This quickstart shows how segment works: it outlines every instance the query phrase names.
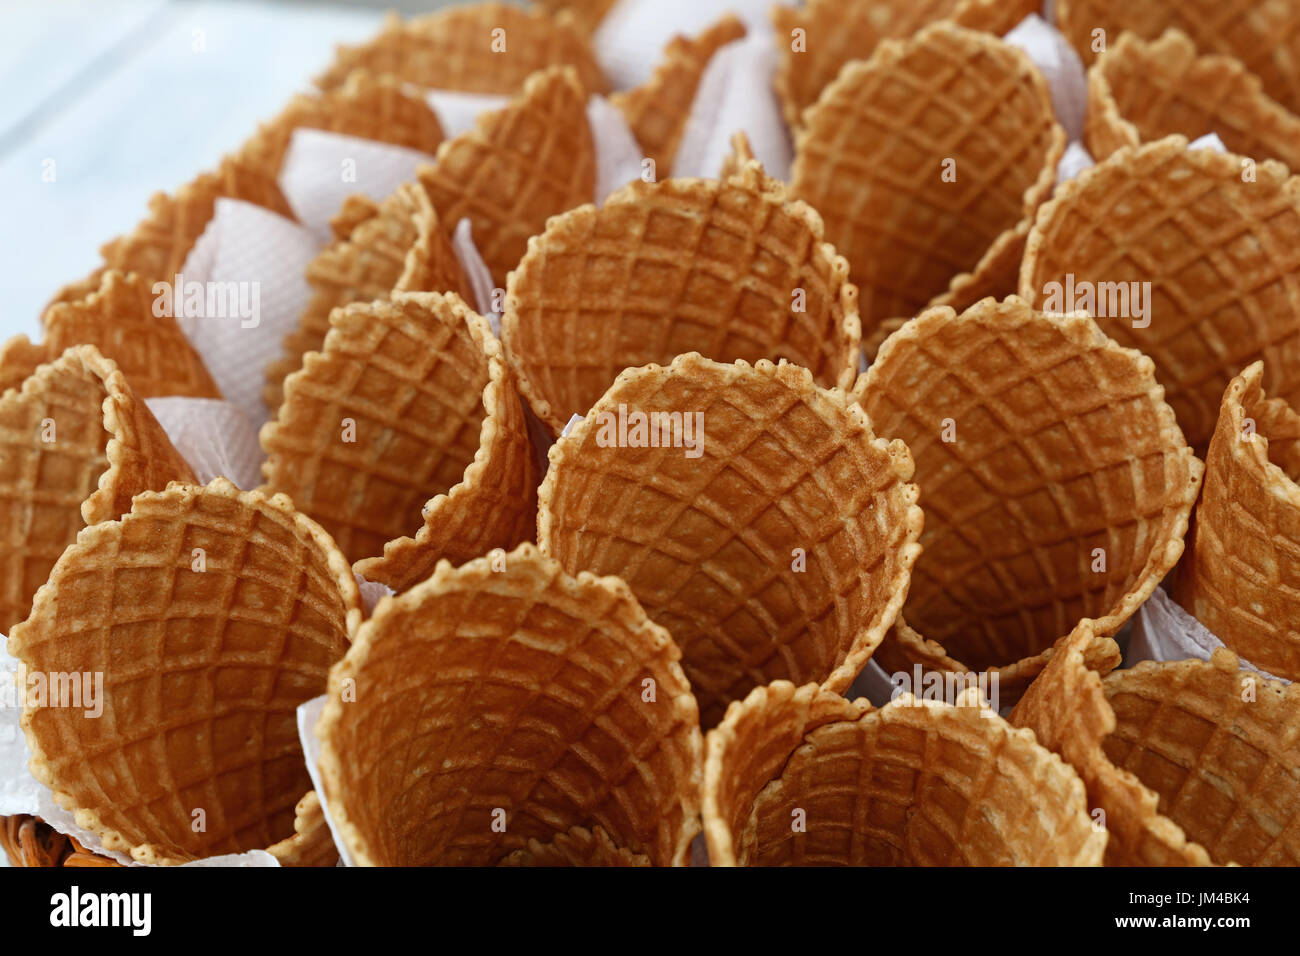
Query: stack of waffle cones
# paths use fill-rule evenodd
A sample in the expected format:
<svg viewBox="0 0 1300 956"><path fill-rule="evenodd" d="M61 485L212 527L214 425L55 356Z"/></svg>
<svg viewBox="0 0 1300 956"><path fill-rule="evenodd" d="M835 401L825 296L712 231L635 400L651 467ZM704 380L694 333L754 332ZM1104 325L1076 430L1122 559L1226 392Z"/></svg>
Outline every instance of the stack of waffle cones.
<svg viewBox="0 0 1300 956"><path fill-rule="evenodd" d="M1068 765L1037 744L1031 732L1017 731L981 705L973 687L953 705L904 695L876 712L863 700L852 702L815 686L776 681L732 704L722 724L708 733L703 808L705 833L712 865L839 865L896 866L1100 865L1107 837L1090 819L1083 784Z"/></svg>
<svg viewBox="0 0 1300 956"><path fill-rule="evenodd" d="M1300 509L1300 487L1294 482L1300 474L1300 416L1282 400L1266 398L1262 387L1263 365L1255 362L1229 384L1207 458L1204 492L1195 512L1196 518L1188 556L1180 567L1174 597L1233 651L1258 668L1289 681L1300 680Z"/></svg>
<svg viewBox="0 0 1300 956"><path fill-rule="evenodd" d="M1227 650L1218 650L1211 661L1147 662L1103 678L1085 665L1082 650L1095 639L1090 622L1085 621L1059 646L1053 659L1011 714L1012 724L1033 729L1041 743L1058 752L1076 768L1109 835L1105 862L1118 866L1204 865L1209 864L1300 865L1300 751L1296 746L1300 706L1300 689L1238 670L1238 660Z"/></svg>
<svg viewBox="0 0 1300 956"><path fill-rule="evenodd" d="M949 309L928 310L889 338L856 393L875 429L906 442L912 452L926 517L922 559L917 563L905 612L907 623L888 640L882 664L905 671L913 662L948 671L998 669L1003 699L1011 700L1047 661L1053 644L1082 618L1093 618L1103 638L1116 633L1177 561L1203 469L1183 439L1147 358L1114 344L1086 314L1058 316L1037 312L1014 296L1004 302L984 300L959 316Z"/></svg>

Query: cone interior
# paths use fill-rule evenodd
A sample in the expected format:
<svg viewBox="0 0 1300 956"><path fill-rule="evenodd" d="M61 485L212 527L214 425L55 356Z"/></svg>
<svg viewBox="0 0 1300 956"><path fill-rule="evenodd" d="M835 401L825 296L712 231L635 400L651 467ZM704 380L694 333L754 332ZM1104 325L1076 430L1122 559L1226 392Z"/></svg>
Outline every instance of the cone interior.
<svg viewBox="0 0 1300 956"><path fill-rule="evenodd" d="M328 538L290 509L288 501L241 493L222 478L205 488L173 484L167 491L138 496L124 519L92 526L64 553L26 622L14 628L8 648L31 672L69 674L103 673L102 716L86 717L84 707L28 705L23 718L34 771L112 849L130 853L141 862L172 863L269 846L294 834L295 806L310 786L296 728L296 706L325 690L329 668L343 653L360 612L355 580Z"/></svg>
<svg viewBox="0 0 1300 956"><path fill-rule="evenodd" d="M823 239L820 221L803 203L786 203L783 190L753 164L728 181L672 179L657 183L635 182L614 195L600 208L588 205L552 220L509 278L502 341L534 411L558 433L572 414L585 414L624 368L670 362L676 355L696 351L718 361L782 359L810 368L819 384L848 386L857 369L858 325L853 287L847 283L847 265Z"/></svg>
<svg viewBox="0 0 1300 956"><path fill-rule="evenodd" d="M754 866L921 866L1094 865L1100 862L1104 837L1093 832L1082 783L1068 766L999 718L972 704L894 702L879 711L845 701L812 703L806 697L807 687L791 694L792 686L779 682L752 696L710 738L705 811L706 827L729 826L734 859L719 830L709 829L711 860ZM732 802L710 802L710 791L728 777L745 783L728 791ZM779 762L749 759L754 754L785 758ZM752 705L760 708L757 717L743 713ZM759 777L745 777L762 767Z"/></svg>
<svg viewBox="0 0 1300 956"><path fill-rule="evenodd" d="M1106 697L1115 714L1116 728L1103 741L1104 754L1116 767L1131 772L1158 797L1159 812L1180 826L1188 838L1205 847L1214 863L1273 866L1300 864L1300 754L1296 746L1300 717L1300 691L1236 668L1236 660L1228 656L1230 663L1180 662L1116 671L1102 681Z"/></svg>
<svg viewBox="0 0 1300 956"><path fill-rule="evenodd" d="M858 392L874 428L886 436L903 439L912 450L927 522L906 608L907 621L925 637L942 644L951 656L977 671L1040 654L1084 617L1097 618L1101 636L1113 633L1177 560L1202 471L1176 428L1146 359L1107 340L1087 316L1044 316L1013 296L1002 303L986 299L958 317L949 309L935 309L906 324L882 349Z"/></svg>
<svg viewBox="0 0 1300 956"><path fill-rule="evenodd" d="M1046 82L1023 53L990 36L940 22L908 40L884 43L869 60L850 64L805 115L806 126L797 139L790 194L816 208L825 220L826 236L850 262L852 280L860 287L863 329L868 332L883 319L914 316L934 297L945 292L954 276L972 271L998 239L1031 214L1052 189L1056 164L1064 148L1064 135L1055 120Z"/></svg>
<svg viewBox="0 0 1300 956"><path fill-rule="evenodd" d="M674 635L707 727L719 721L727 702L774 678L828 682L841 691L853 679L896 615L902 600L921 522L907 448L875 439L867 422L841 392L816 389L807 370L788 365L721 365L689 353L665 369L653 366L625 372L590 414L560 442L539 496L539 542L568 569L618 575L626 580L649 615ZM633 414L658 415L664 447L632 447L648 440L648 424L637 438ZM699 456L688 455L686 425L694 427ZM681 413L681 438L670 438L669 416ZM624 411L629 419L625 437L618 434Z"/></svg>
<svg viewBox="0 0 1300 956"><path fill-rule="evenodd" d="M584 575L572 579L530 544L507 554L500 552L454 569L444 561L430 579L380 607L363 628L353 649L332 675L330 699L317 730L323 743L321 768L331 809L356 862L378 865L479 865L500 862L521 849L548 859L574 852L574 827L602 829L619 852L594 854L604 863L629 853L646 854L655 865L682 864L697 824L702 743L697 711L671 638L648 620L621 582ZM346 688L355 689L353 701L340 697Z"/></svg>
<svg viewBox="0 0 1300 956"><path fill-rule="evenodd" d="M1300 170L1300 119L1266 96L1255 79L1236 58L1215 55L1200 57L1188 36L1173 28L1155 41L1149 43L1132 34L1122 34L1108 53L1097 61L1089 75L1089 109L1087 138L1090 151L1101 160L1117 149L1179 133L1193 139L1215 132L1231 152L1260 159L1278 159Z"/></svg>
<svg viewBox="0 0 1300 956"><path fill-rule="evenodd" d="M1175 136L1133 149L1122 150L1069 183L1044 208L1031 233L1021 275L1021 295L1043 309L1059 285L1062 312L1073 308L1064 290L1096 290L1093 313L1105 334L1150 356L1189 443L1203 451L1213 432L1222 395L1230 379L1253 360L1265 359L1269 391L1293 403L1300 398L1300 190L1280 164L1264 162L1253 168L1254 181L1246 181L1242 157L1205 150L1188 150L1185 137ZM1145 318L1136 313L1137 295L1145 305Z"/></svg>
<svg viewBox="0 0 1300 956"><path fill-rule="evenodd" d="M1288 680L1300 679L1300 571L1295 554L1300 547L1300 489L1294 482L1300 471L1300 416L1281 400L1267 398L1262 388L1263 367L1257 362L1234 380L1226 392L1216 432L1209 449L1204 490L1198 506L1188 557L1180 564L1172 596L1228 647L1263 671Z"/></svg>
<svg viewBox="0 0 1300 956"><path fill-rule="evenodd" d="M269 456L263 472L270 490L286 492L303 512L320 522L351 561L383 554L384 543L420 529L424 504L459 483L478 452L485 413L483 394L491 376L484 344L491 330L454 295L397 293L392 300L353 304L334 313L323 351L306 354L302 369L285 380L286 397L276 420L263 429L262 444Z"/></svg>

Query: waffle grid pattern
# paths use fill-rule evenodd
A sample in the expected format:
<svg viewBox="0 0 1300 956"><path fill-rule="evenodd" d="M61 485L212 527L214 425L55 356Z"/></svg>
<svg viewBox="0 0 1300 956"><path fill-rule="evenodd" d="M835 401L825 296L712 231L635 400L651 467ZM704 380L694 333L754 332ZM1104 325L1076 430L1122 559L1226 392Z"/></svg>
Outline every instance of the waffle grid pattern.
<svg viewBox="0 0 1300 956"><path fill-rule="evenodd" d="M1055 121L1046 83L1024 54L987 35L939 23L907 41L888 41L870 61L850 65L806 115L807 127L798 135L791 193L822 212L828 239L850 260L853 281L860 287L863 325L868 331L885 318L916 315L932 298L945 292L954 276L972 270L1000 237L1034 212L1052 189L1056 164L1064 149L1064 134ZM957 182L940 182L945 159L955 159Z"/></svg>
<svg viewBox="0 0 1300 956"><path fill-rule="evenodd" d="M550 217L592 200L595 188L595 147L585 109L586 97L572 68L553 68L529 79L521 97L502 110L482 115L474 129L443 144L434 163L420 167L417 177L425 187L446 231L452 230L462 218L470 218L475 244L499 288L524 254L529 238L543 231Z"/></svg>
<svg viewBox="0 0 1300 956"><path fill-rule="evenodd" d="M457 298L400 296L396 301L352 305L335 314L322 352L307 354L303 368L288 379L286 399L275 422L263 429L262 444L270 459L263 465L266 482L274 491L287 493L301 510L323 525L350 560L380 555L386 542L419 528L423 504L458 483L478 451L483 417L482 393L489 380L488 359L466 322L467 310ZM341 422L349 417L355 424L355 442L342 441Z"/></svg>
<svg viewBox="0 0 1300 956"><path fill-rule="evenodd" d="M649 622L621 582L584 575L571 579L529 544L505 556L505 571L494 571L488 558L454 569L443 563L433 577L402 597L382 604L332 678L330 701L317 729L323 741L322 770L332 809L339 806L344 836L358 862L394 865L494 863L535 841L547 845L577 827L600 826L620 848L647 855L656 865L682 864L696 829L702 746L695 704L677 662L679 652L666 633ZM342 703L338 693L347 678L356 681L356 702ZM499 807L508 813L505 833L492 831L492 812ZM650 677L657 686L655 703L642 701L643 681Z"/></svg>
<svg viewBox="0 0 1300 956"><path fill-rule="evenodd" d="M1300 438L1300 416L1282 402L1266 400L1261 383L1264 369L1256 363L1230 384L1208 456L1204 491L1198 506L1189 558L1181 564L1173 596L1231 649L1264 671L1289 680L1300 680L1300 488L1285 470L1286 457L1274 454L1274 438L1280 444ZM1254 431L1253 443L1242 441L1247 420Z"/></svg>
<svg viewBox="0 0 1300 956"><path fill-rule="evenodd" d="M32 616L10 635L10 648L32 671L104 673L104 714L92 721L75 708L36 706L23 715L35 775L80 812L107 848L129 852L141 862L168 863L267 846L294 833L295 806L310 785L297 735L295 707L325 690L328 669L346 650L356 593L353 581L349 600L340 593L340 566L285 500L245 495L221 479L206 488L180 487L137 497L131 515L87 529L65 553L36 601ZM197 807L205 810L207 832L193 832L191 813ZM192 548L206 551L206 572L192 570Z"/></svg>
<svg viewBox="0 0 1300 956"><path fill-rule="evenodd" d="M1201 51L1235 57L1252 73L1259 77L1271 96L1293 112L1300 112L1300 7L1288 2L1263 4L1253 0L1144 0L1140 4L1129 0L1057 0L1057 24L1087 65L1094 61L1092 32L1099 28L1105 30L1108 47L1126 31L1152 41L1173 26L1189 36Z"/></svg>
<svg viewBox="0 0 1300 956"><path fill-rule="evenodd" d="M666 369L629 370L558 447L540 494L539 542L566 567L622 576L651 616L678 640L706 727L718 723L727 702L774 678L823 681L846 688L898 613L922 522L906 448L874 439L864 417L812 383L808 370L786 365L718 365L690 353ZM702 412L705 426L702 458L688 459L681 448L599 447L594 416L623 404L630 410ZM792 570L794 548L805 549L807 571Z"/></svg>
<svg viewBox="0 0 1300 956"><path fill-rule="evenodd" d="M1182 827L1188 838L1203 846L1215 862L1257 866L1294 866L1300 864L1300 812L1296 810L1300 786L1300 691L1238 671L1235 657L1225 662L1185 662L1117 671L1103 681L1106 697L1116 716L1116 730L1103 742L1107 758L1117 767L1132 773L1158 796L1159 811ZM1243 701L1243 680L1256 680L1256 700Z"/></svg>
<svg viewBox="0 0 1300 956"><path fill-rule="evenodd" d="M514 95L530 75L559 63L574 67L584 89L591 93L602 93L608 85L591 49L589 39L568 16L551 17L500 2L465 5L405 22L391 14L380 33L363 45L338 47L334 64L315 82L325 91L342 85L357 68L377 76L390 74L398 80L426 88L490 94ZM493 49L496 29L504 30L505 49L502 53Z"/></svg>
<svg viewBox="0 0 1300 956"><path fill-rule="evenodd" d="M506 350L534 412L558 434L573 413L586 413L624 368L670 362L676 355L696 351L719 360L785 359L811 369L820 385L847 387L856 375L859 331L854 288L847 281L848 264L823 242L819 218L802 203L786 203L784 192L753 163L728 182L676 179L654 184L634 183L610 197L603 207L586 206L552 220L510 277L502 328ZM792 292L798 287L805 291L805 312L791 312Z"/></svg>
<svg viewBox="0 0 1300 956"><path fill-rule="evenodd" d="M1217 133L1231 152L1260 159L1278 159L1294 169L1300 169L1300 119L1265 95L1258 80L1234 58L1218 55L1200 57L1188 36L1173 28L1151 44L1133 34L1123 33L1106 55L1100 58L1089 72L1089 108L1085 134L1090 153L1100 161L1121 148L1179 133L1193 139L1212 132Z"/></svg>
<svg viewBox="0 0 1300 956"><path fill-rule="evenodd" d="M1013 298L1004 303L986 302L957 319L949 309L924 313L885 346L865 379L859 396L875 429L906 441L916 460L928 519L905 613L913 626L976 670L1039 655L1085 616L1097 618L1102 635L1113 633L1176 561L1202 471L1178 433L1146 361L1102 337L1090 319L1043 316ZM1106 572L1093 573L1093 548L1105 548ZM955 425L955 442L942 441L945 420Z"/></svg>
<svg viewBox="0 0 1300 956"><path fill-rule="evenodd" d="M1269 389L1290 402L1300 397L1300 365L1300 182L1277 163L1260 163L1256 182L1242 182L1241 158L1205 150L1187 151L1185 137L1175 136L1139 148L1122 150L1065 186L1042 211L1031 233L1021 276L1021 295L1032 304L1041 302L1046 284L1073 274L1076 282L1151 282L1150 327L1134 329L1128 318L1101 317L1097 322L1107 335L1150 356L1189 443L1203 451L1213 433L1221 397L1230 379L1252 361L1263 358L1275 379Z"/></svg>

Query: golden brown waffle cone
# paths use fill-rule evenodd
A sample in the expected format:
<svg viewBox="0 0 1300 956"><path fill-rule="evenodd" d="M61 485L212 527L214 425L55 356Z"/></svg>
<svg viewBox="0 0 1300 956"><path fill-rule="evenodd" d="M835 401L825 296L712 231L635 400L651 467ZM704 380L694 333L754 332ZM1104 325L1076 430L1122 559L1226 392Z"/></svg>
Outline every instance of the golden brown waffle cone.
<svg viewBox="0 0 1300 956"><path fill-rule="evenodd" d="M1300 181L1275 161L1247 169L1241 157L1205 149L1188 150L1186 137L1172 136L1151 144L1123 150L1064 185L1041 210L1029 238L1021 274L1020 295L1041 308L1048 300L1048 283L1111 283L1151 282L1147 328L1134 328L1132 318L1100 317L1098 323L1107 335L1150 356L1187 439L1197 450L1205 450L1214 429L1221 397L1230 379L1252 362L1263 357L1272 380L1267 387L1290 402L1300 398ZM1254 181L1242 180L1252 170Z"/></svg>
<svg viewBox="0 0 1300 956"><path fill-rule="evenodd" d="M361 69L376 75L390 75L400 81L426 88L492 94L516 94L529 75L556 64L572 66L583 88L590 93L603 93L608 84L595 58L587 33L566 13L553 18L542 12L525 10L503 3L479 3L462 5L407 21L391 13L379 34L363 45L338 47L333 65L315 81L322 90L329 90L343 84L354 70ZM494 40L505 39L505 51L494 49Z"/></svg>
<svg viewBox="0 0 1300 956"><path fill-rule="evenodd" d="M129 510L132 497L141 491L164 488L171 480L195 481L192 471L171 445L161 427L114 364L87 345L71 349L26 380L21 389L0 396L0 547L3 556L4 584L0 596L0 633L28 617L33 595L45 581L59 556L85 525L114 519Z"/></svg>
<svg viewBox="0 0 1300 956"><path fill-rule="evenodd" d="M13 336L0 347L0 395L11 389L20 388L26 379L32 375L39 366L50 361L50 353L44 342L35 345L24 335Z"/></svg>
<svg viewBox="0 0 1300 956"><path fill-rule="evenodd" d="M1057 0L1056 23L1088 65L1095 60L1093 31L1104 29L1106 48L1112 48L1125 30L1152 41L1174 26L1188 35L1202 52L1234 56L1252 73L1259 77L1270 96L1294 112L1300 110L1300 5L1289 1L1265 3L1252 0Z"/></svg>
<svg viewBox="0 0 1300 956"><path fill-rule="evenodd" d="M270 122L261 126L242 148L242 154L262 163L263 172L277 179L295 129L307 128L327 131L363 139L406 147L432 155L445 137L436 114L419 94L411 92L391 76L377 77L360 70L350 75L342 86L316 95L298 95Z"/></svg>
<svg viewBox="0 0 1300 956"><path fill-rule="evenodd" d="M617 0L533 0L531 6L553 17L557 17L563 14L568 16L585 31L589 34L593 33L605 17L616 4Z"/></svg>
<svg viewBox="0 0 1300 956"><path fill-rule="evenodd" d="M559 834L549 843L543 843L532 837L526 847L513 852L501 861L497 866L526 867L542 867L647 866L651 865L648 857L617 846L609 835L600 826L591 830L581 827L574 827L569 831Z"/></svg>
<svg viewBox="0 0 1300 956"><path fill-rule="evenodd" d="M731 140L732 152L723 160L718 179L727 180L742 174L749 163L757 161L747 135L743 130L738 130L732 136Z"/></svg>
<svg viewBox="0 0 1300 956"><path fill-rule="evenodd" d="M855 391L875 429L911 447L927 519L906 610L908 624L952 655L955 668L979 670L1020 663L1007 677L1020 680L1040 670L1053 643L1084 617L1096 617L1100 636L1114 635L1177 561L1203 469L1181 436L1148 358L1109 341L1086 314L1045 315L1011 296L1004 302L986 299L959 316L947 307L927 311L889 338ZM1104 550L1103 570L1096 549Z"/></svg>
<svg viewBox="0 0 1300 956"><path fill-rule="evenodd" d="M1148 662L1101 678L1085 666L1079 649L1093 638L1086 620L1070 636L1010 716L1013 724L1033 729L1039 740L1073 764L1087 786L1090 805L1103 811L1109 835L1107 865L1152 866L1223 864L1298 865L1300 856L1300 685L1285 685L1239 669L1236 656L1221 648L1210 661Z"/></svg>
<svg viewBox="0 0 1300 956"><path fill-rule="evenodd" d="M875 438L868 420L843 391L817 388L808 370L789 364L719 364L689 352L668 365L625 370L598 403L550 451L550 468L539 492L538 541L568 569L623 576L651 617L674 634L707 727L718 722L728 702L775 678L820 682L831 691L843 691L856 676L903 605L923 519L906 446ZM687 447L613 447L610 420L624 407L630 413L684 413L683 423L704 417L697 457L689 457Z"/></svg>
<svg viewBox="0 0 1300 956"><path fill-rule="evenodd" d="M1300 490L1294 478L1300 471L1296 449L1300 434L1300 416L1282 401L1267 399L1262 387L1263 365L1255 362L1229 384L1208 456L1203 495L1198 504L1188 555L1179 566L1174 598L1232 650L1258 668L1287 680L1300 680L1300 573L1294 556L1300 552Z"/></svg>
<svg viewBox="0 0 1300 956"><path fill-rule="evenodd" d="M806 125L797 138L791 193L822 212L828 238L850 262L853 280L860 288L863 331L867 337L883 319L913 316L964 272L986 272L1017 258L1025 223L1051 191L1066 137L1055 120L1047 84L1025 54L990 35L939 22L909 40L882 43L869 61L850 64L806 114ZM955 182L942 182L947 160L955 161Z"/></svg>
<svg viewBox="0 0 1300 956"><path fill-rule="evenodd" d="M471 219L473 240L498 287L505 285L506 277L524 254L529 238L543 231L549 218L591 200L595 189L595 146L586 115L586 96L572 67L556 68L529 77L520 96L504 109L480 115L473 129L443 144L434 164L422 166L418 173L447 232L453 231L462 217Z"/></svg>
<svg viewBox="0 0 1300 956"><path fill-rule="evenodd" d="M602 207L584 206L551 220L544 234L529 241L528 252L509 278L502 327L503 342L526 399L538 417L557 434L572 415L586 413L624 368L670 362L676 355L696 350L718 360L785 359L811 369L819 385L848 387L856 376L860 329L855 288L848 280L848 263L823 238L820 216L804 203L787 201L784 189L753 162L729 180L672 179L657 183L633 182L610 197ZM792 312L795 290L803 289L803 312Z"/></svg>
<svg viewBox="0 0 1300 956"><path fill-rule="evenodd" d="M362 194L354 194L347 197L341 205L339 210L329 221L332 235L337 240L347 240L361 224L377 215L380 208L379 203Z"/></svg>
<svg viewBox="0 0 1300 956"><path fill-rule="evenodd" d="M392 300L355 304L334 313L322 352L307 353L302 369L287 378L285 400L276 419L263 427L260 440L269 457L262 467L269 490L287 493L304 513L321 523L351 561L365 560L366 576L401 590L428 575L440 557L463 561L497 547L510 547L533 536L537 471L526 436L522 406L489 324L454 295L397 293ZM395 539L392 555L385 555L385 544ZM343 426L351 421L351 441Z"/></svg>
<svg viewBox="0 0 1300 956"><path fill-rule="evenodd" d="M1300 168L1300 118L1264 94L1259 81L1235 58L1218 54L1199 56L1190 38L1173 27L1157 40L1148 42L1131 33L1122 34L1089 70L1088 109L1085 136L1090 153L1100 161L1119 149L1181 133L1191 139L1216 132L1230 151L1257 159L1278 159L1293 168Z"/></svg>
<svg viewBox="0 0 1300 956"><path fill-rule="evenodd" d="M993 866L998 865L1100 865L1107 835L1091 825L1083 784L1069 765L980 704L977 690L964 692L956 706L938 701L919 701L907 694L874 712L865 700L850 702L813 684L798 687L778 680L731 704L722 724L708 733L703 812L710 861L714 866L845 865ZM796 833L796 819L806 828Z"/></svg>
<svg viewBox="0 0 1300 956"><path fill-rule="evenodd" d="M1029 14L1040 12L1039 0L809 0L801 7L773 6L772 16L779 59L774 84L790 128L797 131L804 123L803 113L836 78L848 61L868 59L882 40L908 37L935 21L948 20L968 28L1003 36ZM793 51L795 29L804 30L804 52Z"/></svg>
<svg viewBox="0 0 1300 956"><path fill-rule="evenodd" d="M136 393L143 398L162 396L221 398L221 392L203 362L171 315L154 315L157 298L152 281L138 274L107 270L98 291L77 302L52 304L44 317L46 337L41 346L30 346L32 350L43 347L48 361L73 345L92 345L118 365Z"/></svg>
<svg viewBox="0 0 1300 956"><path fill-rule="evenodd" d="M129 515L84 529L59 559L47 584L36 594L32 614L9 635L8 650L33 673L103 673L102 717L92 720L79 707L27 705L22 720L35 777L53 789L60 805L75 812L78 824L98 834L106 847L147 863L167 864L270 846L294 836L297 803L310 786L296 728L296 706L325 691L327 670L342 656L362 617L357 584L345 560L319 526L294 511L288 498L241 492L223 478L205 487L178 484L136 496ZM206 830L195 832L195 809L204 810ZM279 850L292 857L305 837ZM319 832L306 818L299 826Z"/></svg>
<svg viewBox="0 0 1300 956"><path fill-rule="evenodd" d="M355 863L366 865L492 864L522 849L549 861L574 851L575 827L603 829L616 846L660 865L683 865L698 826L702 749L696 704L678 662L680 653L668 633L648 620L623 581L584 573L572 578L531 544L454 567L441 561L433 575L400 597L383 599L331 676L328 701L316 730L322 742L320 771L332 818ZM497 810L505 812L504 833L492 827Z"/></svg>
<svg viewBox="0 0 1300 956"><path fill-rule="evenodd" d="M368 206L352 199L344 201L337 229L350 228L348 232L323 249L309 264L305 275L313 293L294 330L285 337L283 357L268 364L263 398L268 408L277 409L283 400L284 378L300 368L304 354L323 348L332 310L353 303L387 299L394 291L447 291L466 296L469 284L425 190L417 182L403 184L375 208L374 215L364 216Z"/></svg>
<svg viewBox="0 0 1300 956"><path fill-rule="evenodd" d="M662 58L651 77L639 87L615 94L609 99L623 114L629 127L646 156L654 160L659 176L667 176L671 171L702 75L715 53L729 43L745 36L745 24L729 13L696 37L676 36L666 45Z"/></svg>

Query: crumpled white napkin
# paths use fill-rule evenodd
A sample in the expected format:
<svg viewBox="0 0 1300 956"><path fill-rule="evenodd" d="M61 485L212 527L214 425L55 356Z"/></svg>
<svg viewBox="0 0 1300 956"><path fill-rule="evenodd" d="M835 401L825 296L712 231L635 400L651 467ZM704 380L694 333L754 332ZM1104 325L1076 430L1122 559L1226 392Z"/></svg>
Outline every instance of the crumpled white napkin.
<svg viewBox="0 0 1300 956"><path fill-rule="evenodd" d="M1224 646L1223 642L1168 595L1164 588L1158 587L1151 596L1139 609L1135 618L1129 646L1127 662L1129 666L1144 661L1175 661L1191 659L1209 660L1215 649ZM1271 679L1289 682L1260 669L1244 659L1239 659L1240 666L1244 669L1256 672Z"/></svg>
<svg viewBox="0 0 1300 956"><path fill-rule="evenodd" d="M314 731L327 700L327 695L321 695L300 705L297 709L298 728L302 747L313 786L320 801L324 816L344 866L354 866L355 862L341 838L331 814L319 768L321 744Z"/></svg>
<svg viewBox="0 0 1300 956"><path fill-rule="evenodd" d="M1083 134L1087 97L1087 79L1082 61L1067 39L1058 29L1038 15L1031 14L1003 37L1004 41L1023 50L1040 70L1048 84L1057 118L1071 141L1080 140Z"/></svg>
<svg viewBox="0 0 1300 956"><path fill-rule="evenodd" d="M146 404L162 426L174 446L195 472L200 483L206 484L216 477L224 475L242 490L251 490L261 484L261 464L263 457L256 429L241 409L231 403L219 400L178 397L155 397L146 400Z"/></svg>

